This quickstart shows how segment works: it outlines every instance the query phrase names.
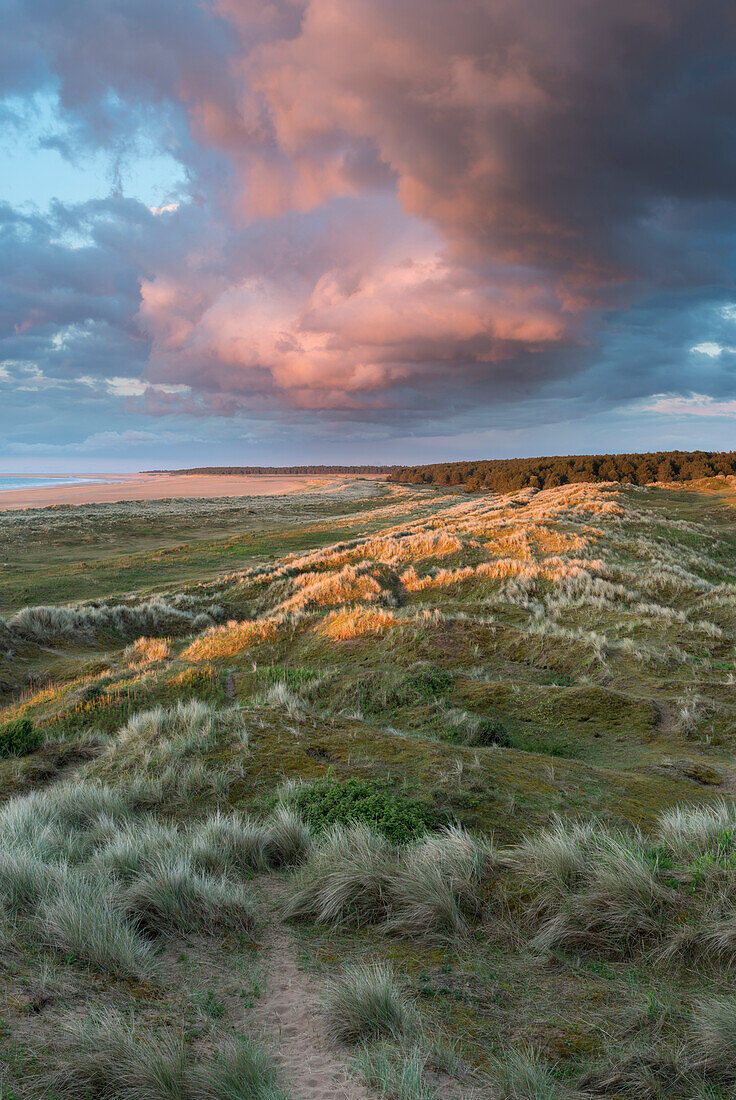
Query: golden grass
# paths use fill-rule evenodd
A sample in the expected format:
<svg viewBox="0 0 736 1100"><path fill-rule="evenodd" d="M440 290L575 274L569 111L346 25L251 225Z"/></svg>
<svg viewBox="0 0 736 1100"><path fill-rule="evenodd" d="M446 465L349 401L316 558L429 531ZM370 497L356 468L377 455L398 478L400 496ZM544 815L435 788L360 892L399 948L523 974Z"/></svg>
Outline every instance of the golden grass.
<svg viewBox="0 0 736 1100"><path fill-rule="evenodd" d="M280 620L274 619L259 620L230 621L223 626L212 628L201 635L183 651L182 656L185 660L202 661L230 657L242 652L258 642L276 640Z"/></svg>
<svg viewBox="0 0 736 1100"><path fill-rule="evenodd" d="M374 602L380 598L383 590L381 583L367 566L359 567L348 565L338 572L319 573L313 572L302 573L293 579L294 594L279 606L282 611L302 609L359 601Z"/></svg>
<svg viewBox="0 0 736 1100"><path fill-rule="evenodd" d="M169 638L154 638L142 636L125 649L123 657L129 667L143 667L160 662L169 657L171 650L171 643Z"/></svg>
<svg viewBox="0 0 736 1100"><path fill-rule="evenodd" d="M328 613L316 626L315 630L319 635L339 641L347 640L366 635L379 635L398 625L399 621L392 611L380 609L371 609L360 607L345 608Z"/></svg>

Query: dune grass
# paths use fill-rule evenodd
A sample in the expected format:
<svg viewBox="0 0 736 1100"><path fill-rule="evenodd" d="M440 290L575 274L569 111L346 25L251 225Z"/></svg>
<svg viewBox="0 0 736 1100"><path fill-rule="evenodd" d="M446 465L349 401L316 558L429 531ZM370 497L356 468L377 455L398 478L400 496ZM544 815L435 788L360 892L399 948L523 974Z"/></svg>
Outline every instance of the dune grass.
<svg viewBox="0 0 736 1100"><path fill-rule="evenodd" d="M220 932L230 930L253 933L256 923L252 902L248 892L240 885L221 878L215 878L197 871L186 857L176 856L172 859L162 856L133 880L122 893L120 902L125 913L136 928L140 928L148 935L164 933Z"/></svg>
<svg viewBox="0 0 736 1100"><path fill-rule="evenodd" d="M329 1033L335 1040L348 1043L372 1042L382 1039L407 1039L418 1030L418 1017L392 970L380 962L351 965L331 981L324 995L323 1004Z"/></svg>
<svg viewBox="0 0 736 1100"><path fill-rule="evenodd" d="M736 814L730 797L736 607L732 514L717 500L671 490L577 485L500 497L399 490L356 525L337 516L332 532L295 527L291 541L234 539L225 575L193 577L190 590L151 596L170 574L164 555L134 594L55 609L42 600L0 623L0 691L33 676L2 717L31 721L45 740L25 756L0 760L0 795L37 784L38 791L0 805L0 900L9 960L0 964L11 985L42 956L119 1008L132 987L137 1005L132 1042L119 1048L174 1067L174 1078L134 1085L143 1096L281 1097L284 1087L252 1044L217 1031L240 993L212 991L220 1012L194 1028L177 968L193 986L222 974L220 962L198 973L199 960L254 946L279 904L331 998L332 1042L354 1044L361 1074L378 1095L418 1100L457 1091L512 1097L631 1094L687 1100L734 1090L730 980L736 946ZM473 1072L449 1086L410 1019L420 1010L427 1027L458 1042ZM97 759L78 765L82 782L53 782L48 745L71 746L75 738L94 740ZM121 1083L99 1079L89 1089L101 1097ZM185 1048L181 1084L176 1081L176 1044Z"/></svg>
<svg viewBox="0 0 736 1100"><path fill-rule="evenodd" d="M93 1100L287 1100L288 1095L281 1084L273 1061L253 1040L240 1034L224 1038L207 1062L193 1062L182 1039L172 1032L153 1037L142 1033L132 1020L113 1010L97 1010L80 1020L67 1022L63 1030L62 1041L55 1053L55 1068L49 1076L49 1084L54 1096Z"/></svg>

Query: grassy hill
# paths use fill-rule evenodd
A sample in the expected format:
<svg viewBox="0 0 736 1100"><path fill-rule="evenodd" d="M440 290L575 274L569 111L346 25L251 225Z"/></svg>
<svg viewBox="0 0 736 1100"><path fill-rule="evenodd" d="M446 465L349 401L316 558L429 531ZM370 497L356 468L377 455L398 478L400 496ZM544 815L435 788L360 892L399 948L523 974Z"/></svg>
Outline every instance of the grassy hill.
<svg viewBox="0 0 736 1100"><path fill-rule="evenodd" d="M351 481L333 495L98 506L0 515L6 559L0 578L0 912L0 1063L5 1096L186 1100L328 1096L397 1098L626 1096L727 1097L736 1083L736 1001L729 986L736 945L735 669L736 621L736 495L728 479L668 487L575 484L498 494Z"/></svg>

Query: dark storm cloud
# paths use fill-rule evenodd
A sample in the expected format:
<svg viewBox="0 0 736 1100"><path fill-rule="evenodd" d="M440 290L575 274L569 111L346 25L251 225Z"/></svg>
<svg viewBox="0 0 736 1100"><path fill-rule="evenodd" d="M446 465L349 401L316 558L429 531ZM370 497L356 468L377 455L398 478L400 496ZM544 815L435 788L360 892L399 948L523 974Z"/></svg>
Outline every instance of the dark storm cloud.
<svg viewBox="0 0 736 1100"><path fill-rule="evenodd" d="M688 350L702 340L729 343L736 321L717 309L730 303L736 236L736 10L732 2L683 0L398 0L233 0L83 1L12 0L0 49L0 87L14 96L55 88L66 124L65 134L46 138L68 155L89 146L124 152L144 136L181 161L190 181L179 208L153 215L144 205L123 198L53 209L47 217L2 213L3 358L34 361L48 376L143 376L156 386L187 385L191 393L147 390L140 400L151 415L273 413L283 408L391 423L502 416L498 403L525 403L530 417L554 403L596 408L665 392L731 394L736 388L729 351L711 357Z"/></svg>

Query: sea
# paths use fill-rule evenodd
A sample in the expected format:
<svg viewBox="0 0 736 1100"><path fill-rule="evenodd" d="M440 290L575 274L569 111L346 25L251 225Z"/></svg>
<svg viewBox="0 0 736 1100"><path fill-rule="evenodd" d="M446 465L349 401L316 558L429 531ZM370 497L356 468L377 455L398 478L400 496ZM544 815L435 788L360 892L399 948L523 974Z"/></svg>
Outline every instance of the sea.
<svg viewBox="0 0 736 1100"><path fill-rule="evenodd" d="M53 487L74 484L86 484L95 479L71 476L53 475L37 475L33 476L19 475L6 475L0 474L0 491L19 489L40 488Z"/></svg>

